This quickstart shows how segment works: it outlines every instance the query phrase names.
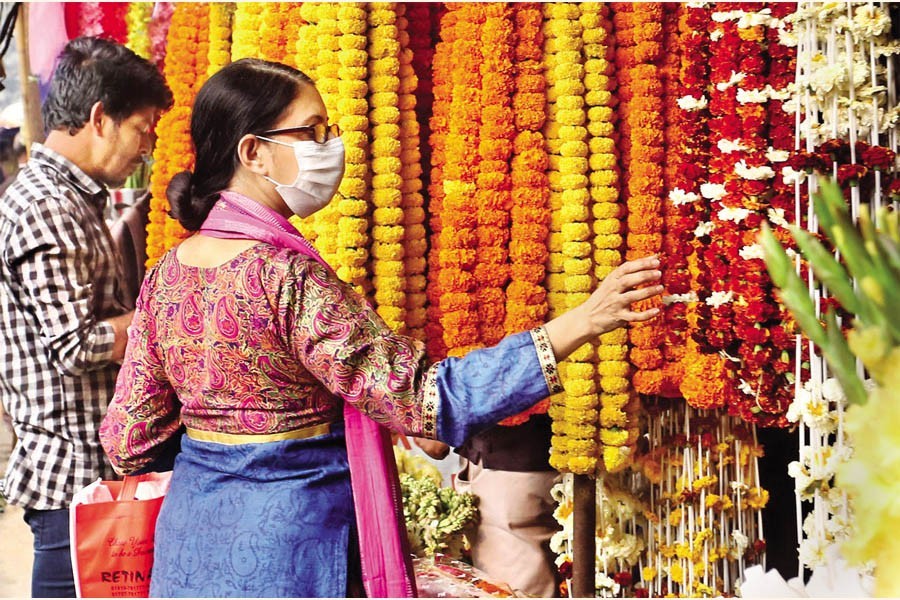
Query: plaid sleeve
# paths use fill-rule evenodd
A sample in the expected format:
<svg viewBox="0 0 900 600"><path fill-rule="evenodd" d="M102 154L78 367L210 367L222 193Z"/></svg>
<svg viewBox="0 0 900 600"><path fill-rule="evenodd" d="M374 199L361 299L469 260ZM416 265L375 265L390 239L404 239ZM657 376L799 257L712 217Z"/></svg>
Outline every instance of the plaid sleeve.
<svg viewBox="0 0 900 600"><path fill-rule="evenodd" d="M18 221L12 235L13 244L8 247L6 261L17 272L26 295L22 301L36 317L42 342L60 371L68 375L78 375L108 365L111 359L114 342L114 332L111 325L100 320L101 316L93 313L100 290L95 289L97 274L89 272L90 261L83 259L92 246L87 237L97 233L85 231L84 226L73 215L78 214L74 208L67 210L66 201L31 202Z"/></svg>

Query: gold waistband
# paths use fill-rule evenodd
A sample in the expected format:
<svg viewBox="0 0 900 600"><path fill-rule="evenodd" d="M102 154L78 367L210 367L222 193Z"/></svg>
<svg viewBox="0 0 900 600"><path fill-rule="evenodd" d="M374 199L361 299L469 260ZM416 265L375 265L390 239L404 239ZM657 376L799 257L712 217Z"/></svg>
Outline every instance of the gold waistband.
<svg viewBox="0 0 900 600"><path fill-rule="evenodd" d="M270 434L236 434L198 430L186 426L186 432L189 437L195 440L230 445L248 444L312 438L330 433L331 423L320 424L289 431Z"/></svg>

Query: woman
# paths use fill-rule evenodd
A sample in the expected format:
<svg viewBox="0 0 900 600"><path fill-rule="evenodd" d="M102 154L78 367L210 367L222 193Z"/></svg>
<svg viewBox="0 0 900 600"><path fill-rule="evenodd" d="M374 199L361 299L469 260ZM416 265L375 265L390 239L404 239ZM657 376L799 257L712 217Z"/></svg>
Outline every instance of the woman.
<svg viewBox="0 0 900 600"><path fill-rule="evenodd" d="M626 322L650 319L658 311L632 312L630 303L660 294L658 279L658 260L652 257L626 263L605 280L587 302L538 329L508 337L495 347L428 365L422 342L393 333L359 295L339 280L286 219L293 214L305 218L329 202L343 175L343 145L336 130L328 127L326 109L312 82L299 71L280 64L245 58L226 67L206 81L196 99L190 128L196 152L196 170L175 176L167 192L174 216L194 235L166 254L148 273L139 298L117 390L101 432L101 440L116 469L125 474L148 466L183 423L186 427L168 495L158 518L152 596L340 596L355 592L352 575L362 553L362 573L369 595L415 595L414 585L402 563L402 515L397 514L395 475L389 464L371 464L384 456L386 435L374 433L374 421L396 431L460 445L465 439L561 389L555 364L585 342Z"/></svg>

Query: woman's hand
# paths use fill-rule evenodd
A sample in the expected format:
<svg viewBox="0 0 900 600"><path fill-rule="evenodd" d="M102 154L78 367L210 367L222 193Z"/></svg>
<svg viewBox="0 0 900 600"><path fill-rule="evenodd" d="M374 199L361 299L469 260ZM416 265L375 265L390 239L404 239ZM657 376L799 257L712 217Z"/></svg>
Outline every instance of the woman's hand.
<svg viewBox="0 0 900 600"><path fill-rule="evenodd" d="M546 328L557 360L562 360L583 343L631 322L645 321L659 314L658 308L641 311L632 311L632 303L658 296L663 290L662 285L649 285L636 290L640 286L654 283L660 279L659 259L655 256L625 262L610 273L584 303L547 323Z"/></svg>

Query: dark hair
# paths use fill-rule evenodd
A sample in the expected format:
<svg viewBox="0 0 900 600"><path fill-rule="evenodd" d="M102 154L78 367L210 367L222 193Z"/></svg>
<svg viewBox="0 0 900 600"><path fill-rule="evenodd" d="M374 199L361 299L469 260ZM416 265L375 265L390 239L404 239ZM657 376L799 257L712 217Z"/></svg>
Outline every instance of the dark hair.
<svg viewBox="0 0 900 600"><path fill-rule="evenodd" d="M99 101L103 103L104 110L115 122L119 123L141 109L152 106L164 110L171 108L173 101L172 93L158 69L126 47L106 39L91 37L79 37L69 42L60 54L51 80L49 93L41 111L45 126L49 130L65 129L74 134L88 122L92 106Z"/></svg>
<svg viewBox="0 0 900 600"><path fill-rule="evenodd" d="M166 194L171 207L171 213L188 231L197 231L218 199L218 193L228 186L239 163L237 145L241 138L249 133L259 134L272 128L284 112L296 98L301 84L312 84L312 80L299 70L279 63L250 58L245 58L229 64L210 77L197 94L191 115L191 134L196 156L194 172L184 171L175 175L168 186Z"/></svg>

